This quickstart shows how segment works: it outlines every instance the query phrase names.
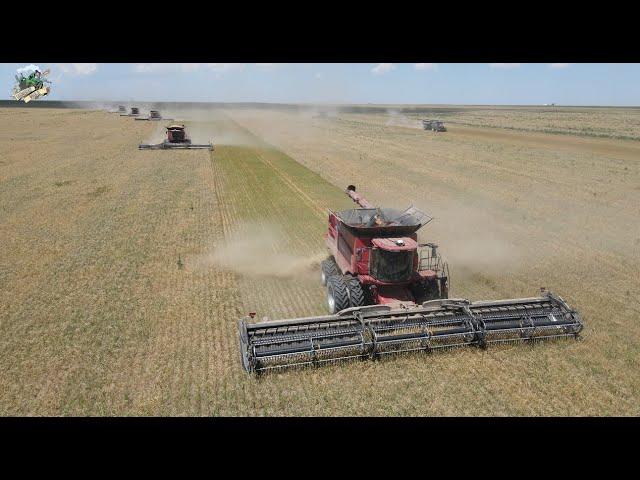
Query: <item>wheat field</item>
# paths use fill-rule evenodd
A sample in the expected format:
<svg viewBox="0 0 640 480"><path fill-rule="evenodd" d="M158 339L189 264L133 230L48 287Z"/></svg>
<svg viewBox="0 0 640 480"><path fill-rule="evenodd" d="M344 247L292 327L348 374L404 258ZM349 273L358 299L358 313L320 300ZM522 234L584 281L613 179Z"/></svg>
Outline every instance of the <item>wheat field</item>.
<svg viewBox="0 0 640 480"><path fill-rule="evenodd" d="M553 135L504 132L461 126L437 137L417 129L388 125L386 117L344 115L326 119L275 112L226 109L186 118L195 142L212 136L216 151L137 151L137 143L157 137L158 125L93 110L0 109L0 237L3 248L0 266L0 415L638 415L639 398L637 300L640 293L638 212L638 147L634 142ZM322 258L326 211L352 205L341 189L354 182L369 199L403 207L411 201L437 217L422 234L437 241L452 264L453 295L474 299L530 295L542 284L558 292L583 314L586 326L582 340L454 351L283 372L256 377L247 375L240 366L236 323L249 310L274 319L324 313L324 292L317 278L317 262Z"/></svg>

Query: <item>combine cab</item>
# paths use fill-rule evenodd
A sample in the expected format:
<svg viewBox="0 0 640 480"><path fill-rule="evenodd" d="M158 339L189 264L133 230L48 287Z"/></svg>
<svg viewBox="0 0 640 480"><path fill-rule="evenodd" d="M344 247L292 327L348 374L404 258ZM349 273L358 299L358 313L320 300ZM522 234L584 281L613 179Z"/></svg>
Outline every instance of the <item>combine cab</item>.
<svg viewBox="0 0 640 480"><path fill-rule="evenodd" d="M207 149L213 151L214 147L212 141L208 144L193 144L187 135L184 125L173 125L166 127L167 135L166 140L159 144L139 144L139 150L154 149Z"/></svg>
<svg viewBox="0 0 640 480"><path fill-rule="evenodd" d="M417 231L432 219L422 211L412 207L404 211L375 207L357 193L354 186L348 186L347 193L361 208L330 213L325 241L331 256L321 264L321 280L327 289L327 304L330 314L326 316L251 323L254 314L239 321L241 357L244 370L251 372L301 365L317 365L338 360L361 358L378 358L387 354L416 351L428 352L441 348L470 345L482 347L492 343L567 337L577 337L583 326L580 316L562 298L542 289L540 296L529 298L471 302L465 299L448 299L449 277L447 264L440 257L434 243L417 244Z"/></svg>
<svg viewBox="0 0 640 480"><path fill-rule="evenodd" d="M144 118L143 117L139 117L135 118L135 120L144 121L151 121L172 120L174 119L167 118L163 118L158 110L150 110L149 115L148 117Z"/></svg>

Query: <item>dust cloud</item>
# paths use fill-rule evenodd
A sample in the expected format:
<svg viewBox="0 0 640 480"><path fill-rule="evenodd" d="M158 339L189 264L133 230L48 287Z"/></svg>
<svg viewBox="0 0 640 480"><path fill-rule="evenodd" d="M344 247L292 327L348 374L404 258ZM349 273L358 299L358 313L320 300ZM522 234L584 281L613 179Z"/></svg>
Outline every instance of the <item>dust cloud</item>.
<svg viewBox="0 0 640 480"><path fill-rule="evenodd" d="M409 128L422 129L422 124L417 120L410 119L410 118L396 110L389 110L387 111L389 118L385 121L385 126L393 126L404 127Z"/></svg>
<svg viewBox="0 0 640 480"><path fill-rule="evenodd" d="M283 231L274 226L261 224L247 224L240 227L235 233L231 234L224 245L214 246L205 253L187 260L189 267L196 269L205 269L213 267L252 277L267 277L285 279L297 279L303 281L317 281L319 264L328 255L322 250L305 255L298 255L286 250L289 246L287 237Z"/></svg>
<svg viewBox="0 0 640 480"><path fill-rule="evenodd" d="M163 122L156 122L155 128L152 134L142 143L151 144L155 144L160 143L164 141L166 137L166 128Z"/></svg>
<svg viewBox="0 0 640 480"><path fill-rule="evenodd" d="M533 251L529 246L520 245L513 241L513 235L508 230L509 224L505 218L502 223L499 213L491 211L490 207L484 208L480 205L471 206L459 203L433 208L417 206L433 215L435 219L419 231L420 241L430 241L438 244L440 253L450 266L462 267L469 271L482 271L495 273L516 270Z"/></svg>
<svg viewBox="0 0 640 480"><path fill-rule="evenodd" d="M527 260L537 256L537 262L544 254L533 239L523 239L517 235L519 218L514 218L514 212L494 202L485 202L476 196L452 198L439 192L431 192L426 188L419 188L408 195L398 188L398 182L372 182L362 172L363 158L362 153L367 154L368 145L354 140L353 144L361 159L355 159L351 150L335 150L336 137L333 129L329 130L331 124L321 125L325 120L305 120L305 116L313 118L316 112L293 113L287 112L264 112L232 110L229 115L256 133L281 148L302 164L326 176L327 180L343 190L346 177L361 187L366 196L378 205L403 209L412 204L435 218L419 231L420 242L437 242L442 257L453 267L485 272L499 273L519 271L527 265ZM389 109L389 122L404 126L413 125L421 129L421 123ZM333 175L335 165L328 158L342 156L350 160L341 164L342 175Z"/></svg>
<svg viewBox="0 0 640 480"><path fill-rule="evenodd" d="M156 122L154 132L143 142L152 144L162 142L166 137L165 127L169 123L182 124L186 126L187 134L195 144L205 144L211 142L215 145L222 145L252 147L264 146L264 142L258 138L238 128L232 128L226 122L224 113L216 108L191 107L187 105L183 106L175 106L171 108L149 107L141 107L141 115L146 115L149 109L157 109L165 119L172 119L167 121Z"/></svg>

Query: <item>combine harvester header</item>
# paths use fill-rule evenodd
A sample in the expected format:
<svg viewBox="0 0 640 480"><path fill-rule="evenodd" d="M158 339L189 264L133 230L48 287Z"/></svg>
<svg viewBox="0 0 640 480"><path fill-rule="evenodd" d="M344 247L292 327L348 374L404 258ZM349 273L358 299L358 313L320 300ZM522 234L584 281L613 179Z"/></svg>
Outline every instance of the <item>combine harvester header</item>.
<svg viewBox="0 0 640 480"><path fill-rule="evenodd" d="M473 345L483 348L492 343L537 340L566 337L578 337L583 325L580 315L560 297L542 288L540 297L472 302L465 299L448 299L449 281L448 268L437 252L437 244L417 244L417 231L432 218L412 207L403 212L385 208L376 208L349 185L346 192L361 208L329 213L329 226L324 238L332 257L322 262L322 282L327 288L327 302L331 315L252 323L255 313L239 320L240 349L243 368L249 373L294 366L315 365L349 359L378 358L385 355Z"/></svg>

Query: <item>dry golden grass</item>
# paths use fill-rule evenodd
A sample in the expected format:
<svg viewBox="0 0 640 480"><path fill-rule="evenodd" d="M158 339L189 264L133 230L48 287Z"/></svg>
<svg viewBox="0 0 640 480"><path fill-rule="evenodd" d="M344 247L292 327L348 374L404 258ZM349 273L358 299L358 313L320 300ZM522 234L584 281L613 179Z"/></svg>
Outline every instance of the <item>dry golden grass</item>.
<svg viewBox="0 0 640 480"><path fill-rule="evenodd" d="M157 126L103 113L65 110L0 109L0 235L4 253L0 263L0 415L638 415L638 309L632 301L639 295L637 210L638 158L625 150L606 157L581 147L547 148L544 140L532 145L509 139L492 140L469 131L440 137L413 130L249 112L229 112L230 116L257 134L253 135L224 116L188 124L192 131L218 139L215 152L138 152L136 143L150 137ZM401 205L412 199L438 217L424 232L441 243L444 255L454 258L454 293L475 299L529 294L542 283L552 287L583 312L587 326L583 341L499 347L483 351L472 349L250 377L240 367L236 322L247 310L278 318L324 312L322 286L305 272L286 278L230 270L208 260L211 254L247 236L261 239L254 262L268 262L270 254L314 258L321 251L325 208L339 209L351 205L340 189L355 182L370 199ZM476 260L477 248L454 254L473 241L489 252L492 267ZM500 255L503 249L528 259L524 267ZM484 222L489 222L501 243L494 252ZM261 141L261 137L293 155L294 159Z"/></svg>
<svg viewBox="0 0 640 480"><path fill-rule="evenodd" d="M446 413L607 414L635 414L638 410L638 308L636 300L640 295L640 227L637 221L640 202L640 144L633 142L455 127L448 134L437 135L417 129L385 126L384 118L368 123L366 116L355 121L342 118L321 119L279 112L233 111L228 114L258 135L263 137L340 188L353 182L370 198L389 205L406 206L410 201L432 213L437 219L423 230L423 237L440 243L443 254L452 261L453 295L477 299L532 295L542 284L558 292L583 313L587 326L583 341L574 345L563 343L534 348L508 348L483 354L475 352L458 355L451 366L462 372L480 356L490 370L475 371L459 386L459 375L447 376L448 388L511 390L517 398L502 400L514 407L504 411L487 401L457 393L458 405ZM422 367L405 373L410 379L423 375ZM495 361L506 362L501 368L491 364Z"/></svg>
<svg viewBox="0 0 640 480"><path fill-rule="evenodd" d="M630 107L583 107L545 106L523 107L499 106L430 106L402 107L407 109L407 113L401 114L401 107L391 106L387 109L396 118L391 122L416 121L425 118L434 118L444 120L447 124L480 127L492 127L532 132L537 132L634 140L640 140L640 108ZM342 118L359 121L365 117L372 122L386 122L390 120L381 115L342 114ZM419 112L411 111L418 108Z"/></svg>
<svg viewBox="0 0 640 480"><path fill-rule="evenodd" d="M227 274L210 271L189 272L179 268L178 262L199 249L202 242L221 235L210 155L202 152L138 152L137 146L156 126L98 112L25 110L0 110L2 129L0 178L2 254L0 262L0 352L4 362L0 378L0 411L4 414L179 414L208 412L199 400L212 388L210 361L217 355L210 327L211 304L232 318L237 315L226 299L234 296L233 279ZM23 132L34 132L33 125L38 127L26 143Z"/></svg>

